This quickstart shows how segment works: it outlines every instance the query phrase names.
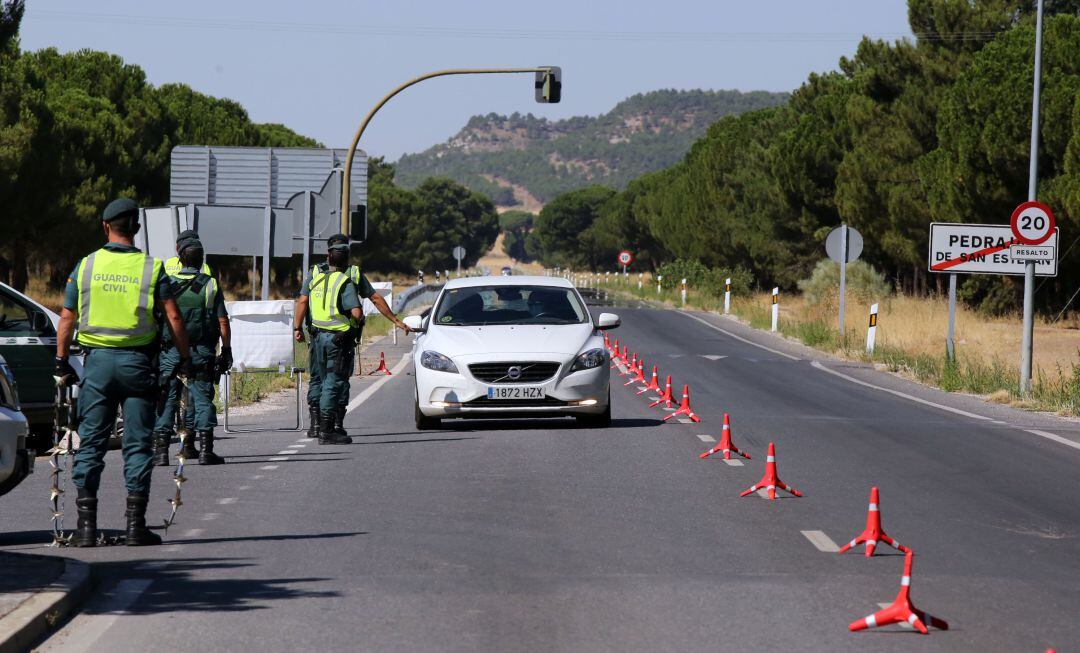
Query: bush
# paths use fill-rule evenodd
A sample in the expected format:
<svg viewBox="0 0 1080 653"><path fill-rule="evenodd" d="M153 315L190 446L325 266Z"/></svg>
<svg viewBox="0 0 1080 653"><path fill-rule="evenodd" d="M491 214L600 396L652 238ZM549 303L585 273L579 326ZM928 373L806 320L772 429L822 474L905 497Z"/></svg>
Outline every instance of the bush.
<svg viewBox="0 0 1080 653"><path fill-rule="evenodd" d="M840 268L839 263L827 259L819 262L815 267L810 277L799 281L798 286L809 305L834 304L838 302L839 292ZM880 301L888 296L891 290L883 276L862 260L847 264L846 277L846 294L848 298L869 303Z"/></svg>
<svg viewBox="0 0 1080 653"><path fill-rule="evenodd" d="M724 291L726 278L732 278L732 293L743 296L748 295L753 285L753 278L749 270L742 267L731 268L727 267L709 268L698 260L684 259L676 259L663 264L657 269L657 273L662 276L662 287L667 288L677 288L683 278L687 279L689 287L700 290L711 295L721 295Z"/></svg>

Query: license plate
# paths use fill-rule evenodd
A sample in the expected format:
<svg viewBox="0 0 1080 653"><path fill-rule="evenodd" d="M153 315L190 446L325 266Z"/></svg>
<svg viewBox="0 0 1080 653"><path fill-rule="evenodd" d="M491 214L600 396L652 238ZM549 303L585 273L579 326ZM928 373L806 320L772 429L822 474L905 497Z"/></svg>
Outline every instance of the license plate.
<svg viewBox="0 0 1080 653"><path fill-rule="evenodd" d="M506 387L488 387L488 399L501 400L528 399L543 399L545 396L543 387L531 387L510 386Z"/></svg>

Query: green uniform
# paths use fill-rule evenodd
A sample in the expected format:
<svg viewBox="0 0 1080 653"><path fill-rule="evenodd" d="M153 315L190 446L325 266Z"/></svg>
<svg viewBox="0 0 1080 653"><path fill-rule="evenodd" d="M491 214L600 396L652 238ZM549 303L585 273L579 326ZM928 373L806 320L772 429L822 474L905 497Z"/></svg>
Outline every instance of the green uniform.
<svg viewBox="0 0 1080 653"><path fill-rule="evenodd" d="M216 411L214 404L214 367L220 332L218 319L227 316L222 295L216 281L205 273L200 273L192 268L184 268L176 274L168 276L189 337L194 377L188 384L191 400L185 420L188 430L207 431L217 426ZM160 362L160 380L170 384L164 409L157 419L154 431L163 435L171 433L176 407L182 388L180 380L173 377L173 372L180 359L179 353L171 343L171 333L164 327L161 334L163 344Z"/></svg>
<svg viewBox="0 0 1080 653"><path fill-rule="evenodd" d="M361 270L359 266L352 265L345 272L355 288L359 299L369 299L377 293ZM354 347L349 355L350 369L355 362L354 357L361 338L364 323L363 319L356 327ZM312 267L311 278L320 272L325 273L328 269L328 265L324 263ZM339 404L340 409L345 409L349 401L349 391L341 393ZM309 387L309 404L312 403L310 389ZM314 348L314 338L310 346ZM362 301L358 305L362 308ZM310 317L310 310L308 316Z"/></svg>
<svg viewBox="0 0 1080 653"><path fill-rule="evenodd" d="M348 274L330 270L325 266L318 266L312 270L313 274L304 284L301 294L309 298L309 312L311 324L308 403L323 413L332 413L343 401L348 402L349 385L348 381L353 365L354 347L350 331L354 326L349 314L353 308L360 308L359 296L354 285Z"/></svg>
<svg viewBox="0 0 1080 653"><path fill-rule="evenodd" d="M75 457L72 477L75 487L94 492L98 489L109 437L113 431L119 406L123 405L124 419L123 457L125 483L130 494L148 495L151 477L151 433L155 419L157 380L156 364L158 323L154 310L161 301L171 296L171 288L161 262L130 246L111 243L81 261L68 279L64 307L77 313L77 341L87 353L78 401L80 448Z"/></svg>

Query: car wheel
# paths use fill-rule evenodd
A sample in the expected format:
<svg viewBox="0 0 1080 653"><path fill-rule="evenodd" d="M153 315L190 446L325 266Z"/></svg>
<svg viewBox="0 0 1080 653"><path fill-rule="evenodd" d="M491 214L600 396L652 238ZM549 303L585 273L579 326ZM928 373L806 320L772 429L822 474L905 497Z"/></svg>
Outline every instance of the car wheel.
<svg viewBox="0 0 1080 653"><path fill-rule="evenodd" d="M582 427L587 428L608 428L611 424L611 413L610 392L609 394L608 401L603 413L595 415L582 415L576 416L577 423Z"/></svg>
<svg viewBox="0 0 1080 653"><path fill-rule="evenodd" d="M441 418L425 416L421 411L419 407L418 398L414 405L415 423L417 430L431 430L439 428L441 425Z"/></svg>

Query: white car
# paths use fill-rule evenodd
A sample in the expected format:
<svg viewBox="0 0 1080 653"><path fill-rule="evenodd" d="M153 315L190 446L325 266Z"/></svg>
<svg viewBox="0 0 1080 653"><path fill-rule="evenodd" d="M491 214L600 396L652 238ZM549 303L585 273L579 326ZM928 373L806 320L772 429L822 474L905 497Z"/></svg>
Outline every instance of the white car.
<svg viewBox="0 0 1080 653"><path fill-rule="evenodd" d="M490 276L455 279L446 284L427 316L409 316L404 322L419 333L413 346L416 392L415 418L417 429L437 428L443 418L550 416L573 416L586 426L602 427L610 425L609 358L600 332L620 325L619 316L602 312L594 321L578 291L566 279L536 276Z"/></svg>
<svg viewBox="0 0 1080 653"><path fill-rule="evenodd" d="M27 449L27 441L29 433L28 422L20 410L19 401L13 374L2 356L0 356L0 495L7 493L21 482L33 469L33 453Z"/></svg>

